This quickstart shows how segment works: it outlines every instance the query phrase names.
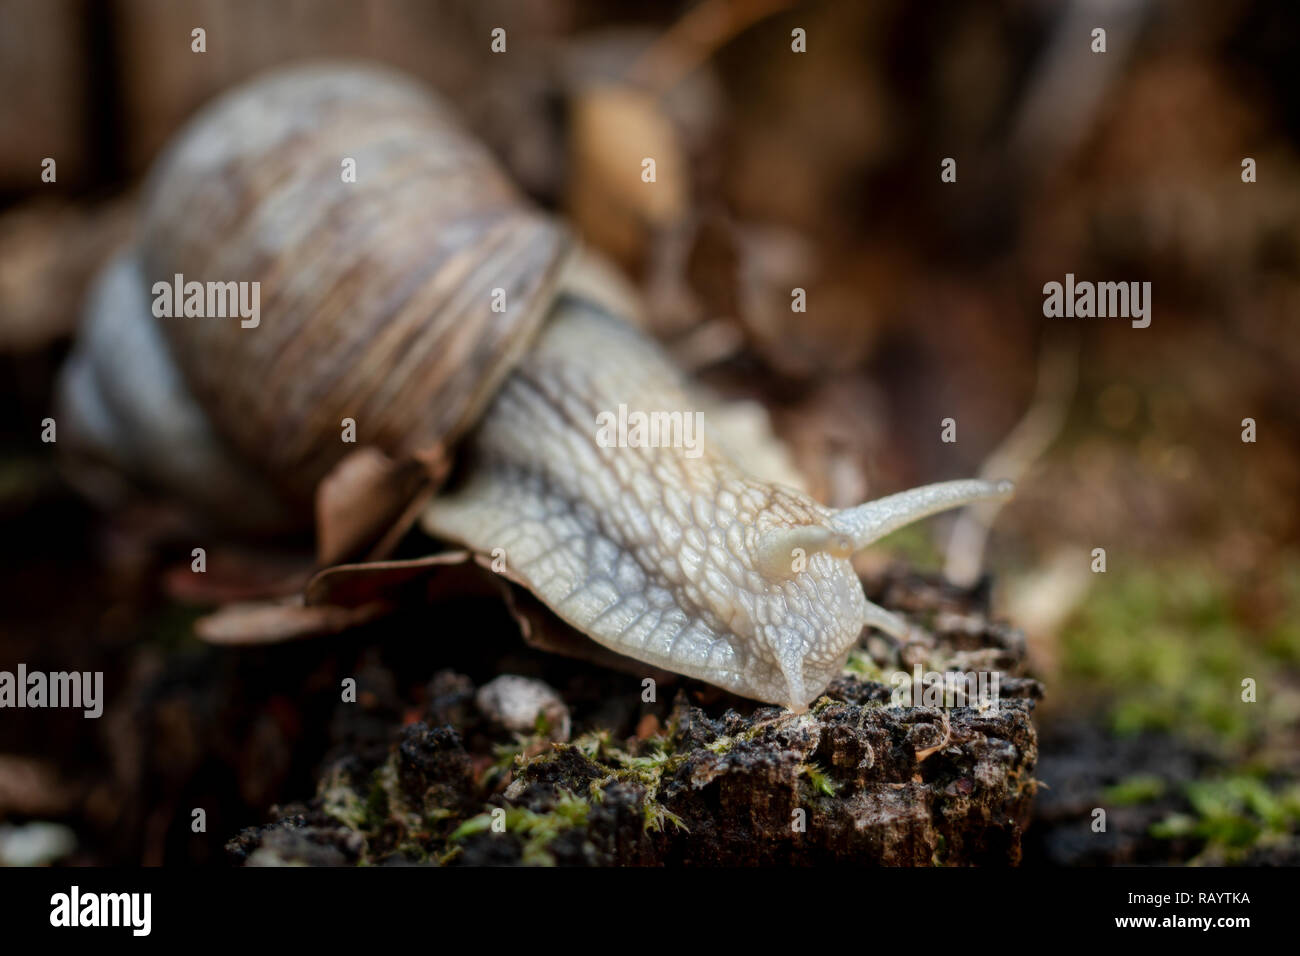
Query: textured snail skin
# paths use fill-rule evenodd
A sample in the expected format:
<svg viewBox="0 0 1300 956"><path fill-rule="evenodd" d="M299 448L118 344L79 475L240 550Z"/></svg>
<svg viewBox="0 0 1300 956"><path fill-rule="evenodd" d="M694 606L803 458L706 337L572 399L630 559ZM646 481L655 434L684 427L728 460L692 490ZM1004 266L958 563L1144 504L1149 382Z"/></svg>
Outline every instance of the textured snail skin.
<svg viewBox="0 0 1300 956"><path fill-rule="evenodd" d="M696 407L679 374L656 347L632 327L577 300L560 300L533 348L502 386L471 440L471 462L464 485L435 499L421 519L426 531L488 553L503 548L511 573L562 618L606 647L637 660L709 682L745 696L803 711L838 673L865 625L902 637L909 628L899 617L867 601L849 557L878 537L935 511L1011 494L1009 482L958 481L926 486L837 513L794 489L765 483L743 474L711 438L706 415L701 455L691 458L679 447L605 447L597 441L597 415L625 403L631 411L693 411Z"/></svg>

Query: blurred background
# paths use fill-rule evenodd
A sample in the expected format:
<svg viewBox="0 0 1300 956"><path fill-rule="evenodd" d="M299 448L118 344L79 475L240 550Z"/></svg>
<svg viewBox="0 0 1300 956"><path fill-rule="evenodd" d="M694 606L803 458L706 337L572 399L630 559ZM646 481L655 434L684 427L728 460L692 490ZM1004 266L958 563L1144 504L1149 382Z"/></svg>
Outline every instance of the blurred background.
<svg viewBox="0 0 1300 956"><path fill-rule="evenodd" d="M1295 82L1300 6L1286 1L1010 0L988 3L540 0L528 3L403 0L0 0L0 668L105 670L110 706L100 722L69 712L0 712L0 863L44 838L45 858L87 863L214 861L220 841L189 839L176 822L202 802L217 834L259 821L272 803L306 793L326 742L320 730L334 673L289 648L241 654L198 645L189 626L215 600L169 590L166 571L189 552L142 538L132 518L95 513L63 483L40 428L93 271L129 234L140 180L169 137L209 97L267 68L310 57L356 57L387 62L437 87L536 202L565 216L642 290L650 326L683 365L724 394L761 400L819 498L835 506L996 465L1020 474L1018 497L998 515L986 549L948 520L928 523L887 540L872 559L979 578L986 559L997 612L1027 633L1033 673L1044 681L1037 818L1026 839L1026 864L1300 862L1300 194L1300 85ZM1152 324L1043 318L1041 287L1065 276L1153 283ZM611 171L661 156L654 199ZM1090 832L1088 813L1109 807L1108 832ZM807 313L790 312L793 287L807 290ZM57 159L57 183L41 182L42 158ZM957 182L939 181L943 158L957 159ZM1107 30L1106 53L1090 51L1094 27ZM1243 158L1257 161L1257 183L1242 183ZM942 443L940 420L952 417L958 441ZM191 52L193 28L206 29L206 53ZM1240 701L1245 677L1258 683L1256 703ZM506 29L507 52L490 51L495 27ZM1093 548L1106 549L1106 573L1092 573ZM790 51L794 29L806 31L807 53ZM1246 417L1257 421L1257 442L1241 442ZM245 691L231 702L213 675Z"/></svg>

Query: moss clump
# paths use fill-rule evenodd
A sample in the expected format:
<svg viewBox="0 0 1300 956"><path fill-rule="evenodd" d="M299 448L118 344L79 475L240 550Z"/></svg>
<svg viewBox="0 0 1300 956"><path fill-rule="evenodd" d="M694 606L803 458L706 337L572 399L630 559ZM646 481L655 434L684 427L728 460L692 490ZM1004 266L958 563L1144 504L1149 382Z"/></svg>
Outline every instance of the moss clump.
<svg viewBox="0 0 1300 956"><path fill-rule="evenodd" d="M1275 598L1281 607L1273 626L1267 630L1265 647L1266 651L1279 659L1292 664L1300 664L1300 557L1281 562L1277 577Z"/></svg>
<svg viewBox="0 0 1300 956"><path fill-rule="evenodd" d="M607 755L620 765L620 769L603 779L592 784L593 795L603 795L605 788L617 781L636 783L644 789L643 817L645 831L661 832L667 823L682 831L689 830L680 817L667 809L658 800L660 788L666 775L671 775L685 759L685 755L675 754L668 749L669 741L667 737L659 737L647 743L651 750L645 756L638 756L613 748L607 748Z"/></svg>
<svg viewBox="0 0 1300 956"><path fill-rule="evenodd" d="M353 830L365 830L372 815L369 811L368 801L363 801L351 784L350 780L337 768L333 768L329 776L322 783L319 790L322 811ZM382 815L374 818L382 819Z"/></svg>
<svg viewBox="0 0 1300 956"><path fill-rule="evenodd" d="M881 553L888 555L895 560L920 569L939 569L943 566L944 557L936 543L931 529L924 522L906 526L882 538L872 546Z"/></svg>
<svg viewBox="0 0 1300 956"><path fill-rule="evenodd" d="M800 766L800 774L807 778L815 791L824 795L833 797L837 791L837 787L831 778L815 763L806 763Z"/></svg>
<svg viewBox="0 0 1300 956"><path fill-rule="evenodd" d="M1241 700L1243 678L1254 678L1260 688L1273 683L1286 666L1300 657L1300 637L1294 633L1300 614L1300 583L1286 588L1286 606L1275 609L1275 622L1261 634L1245 624L1233 607L1231 583L1203 563L1178 562L1172 565L1107 574L1096 586L1063 637L1063 677L1067 683L1108 695L1111 729L1124 735L1150 730L1175 732L1196 739L1240 743L1258 734L1261 728L1285 716L1273 709L1286 707L1284 695L1261 693L1256 704ZM1291 565L1288 574L1300 577L1300 564Z"/></svg>
<svg viewBox="0 0 1300 956"><path fill-rule="evenodd" d="M494 759L482 776L479 784L490 785L504 778L516 768L535 756L549 749L551 741L545 733L527 735L516 733L511 743L492 745L492 751Z"/></svg>
<svg viewBox="0 0 1300 956"><path fill-rule="evenodd" d="M1197 860L1201 862L1224 863L1239 862L1248 851L1265 845L1290 839L1300 830L1300 785L1293 784L1279 789L1272 788L1262 779L1244 774L1221 779L1189 782L1183 792L1192 812L1172 814L1152 826L1150 834L1161 839L1193 838L1205 841L1205 847Z"/></svg>
<svg viewBox="0 0 1300 956"><path fill-rule="evenodd" d="M383 773L377 769L371 776L371 786L366 799L364 820L371 821L383 820L388 817L390 802L388 792L384 784Z"/></svg>
<svg viewBox="0 0 1300 956"><path fill-rule="evenodd" d="M1146 774L1139 774L1127 778L1103 791L1103 799L1109 804L1119 806L1135 806L1153 802L1161 798L1166 790L1166 782L1162 777Z"/></svg>
<svg viewBox="0 0 1300 956"><path fill-rule="evenodd" d="M449 837L450 843L456 843L474 835L493 832L494 822L500 820L505 832L518 835L523 840L522 862L527 865L554 866L556 861L550 850L551 843L565 831L586 825L590 807L588 802L567 791L559 791L551 811L543 813L519 806L497 808L466 820Z"/></svg>
<svg viewBox="0 0 1300 956"><path fill-rule="evenodd" d="M888 683L888 678L883 668L864 649L854 648L850 652L843 668L844 673L869 681L881 683Z"/></svg>

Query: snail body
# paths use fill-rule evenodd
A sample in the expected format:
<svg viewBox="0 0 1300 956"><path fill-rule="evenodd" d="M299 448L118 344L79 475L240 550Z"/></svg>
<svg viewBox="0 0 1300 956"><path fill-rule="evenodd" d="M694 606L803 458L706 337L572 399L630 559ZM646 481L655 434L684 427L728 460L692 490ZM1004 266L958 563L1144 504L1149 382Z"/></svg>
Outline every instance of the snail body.
<svg viewBox="0 0 1300 956"><path fill-rule="evenodd" d="M314 66L270 76L222 98L193 122L155 169L136 245L103 278L62 388L76 432L139 475L160 440L140 437L127 453L110 436L114 421L208 449L149 478L194 493L205 469L266 513L294 514L350 449L339 440L339 420L352 417L372 444L394 459L441 463L453 445L464 456L456 483L433 497L419 519L428 534L486 554L504 553L512 576L573 627L615 652L764 701L804 709L836 674L866 625L904 636L907 622L867 601L849 558L881 535L936 511L1010 494L1009 484L963 480L928 486L841 511L826 508L798 490L745 473L707 417L696 448L602 441L598 421L616 409L690 414L702 405L680 373L647 335L565 277L572 246L563 228L526 205L489 158L427 93L385 73ZM142 309L142 289L178 274L199 281L262 278L262 320L255 329L227 319L155 319ZM149 353L156 382L178 422L150 423L122 365L94 352L95 342L130 342ZM356 159L357 183L340 181L339 156ZM235 463L215 464L220 449Z"/></svg>

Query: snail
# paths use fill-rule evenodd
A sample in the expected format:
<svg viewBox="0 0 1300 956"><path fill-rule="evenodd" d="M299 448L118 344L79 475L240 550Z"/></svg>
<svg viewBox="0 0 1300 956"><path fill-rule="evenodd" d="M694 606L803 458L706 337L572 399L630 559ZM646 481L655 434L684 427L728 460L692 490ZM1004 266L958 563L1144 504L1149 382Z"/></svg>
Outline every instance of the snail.
<svg viewBox="0 0 1300 956"><path fill-rule="evenodd" d="M286 528L310 519L313 494L356 446L340 441L340 420L353 419L367 446L420 470L430 488L444 483L457 456L454 479L420 501L419 524L431 537L484 554L504 553L514 579L580 632L621 655L765 702L804 710L838 673L865 626L905 637L908 622L867 600L850 558L883 535L937 511L1010 495L1010 483L966 479L921 487L841 511L822 506L800 490L746 472L729 449L724 423L707 420L698 446L601 441L598 422L619 408L689 415L704 405L664 353L617 301L581 279L583 257L560 223L528 205L489 156L430 93L402 78L373 68L321 65L274 73L224 95L192 120L153 168L135 241L101 276L59 391L79 451L247 530ZM149 291L184 281L260 281L262 316L255 328L228 317L156 317ZM339 174L343 157L355 161L355 183Z"/></svg>

